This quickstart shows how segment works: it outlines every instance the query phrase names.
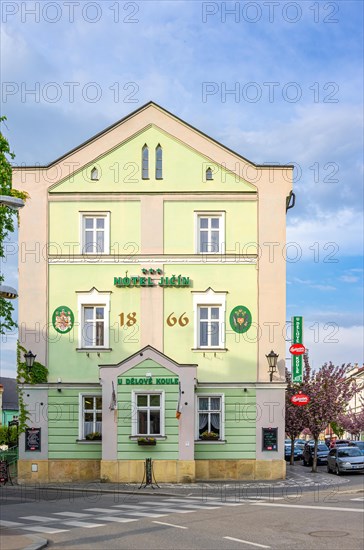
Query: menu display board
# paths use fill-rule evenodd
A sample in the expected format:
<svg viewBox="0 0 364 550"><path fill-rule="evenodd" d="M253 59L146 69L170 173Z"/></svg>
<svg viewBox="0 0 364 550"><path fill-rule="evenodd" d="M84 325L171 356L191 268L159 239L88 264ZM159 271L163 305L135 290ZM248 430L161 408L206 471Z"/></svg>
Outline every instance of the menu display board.
<svg viewBox="0 0 364 550"><path fill-rule="evenodd" d="M270 428L262 428L262 450L265 451L278 451L278 428L274 428L268 427Z"/></svg>
<svg viewBox="0 0 364 550"><path fill-rule="evenodd" d="M0 483L5 485L8 481L8 466L6 461L0 461Z"/></svg>
<svg viewBox="0 0 364 550"><path fill-rule="evenodd" d="M41 428L27 428L25 432L25 451L30 451L34 452L35 451L41 451Z"/></svg>

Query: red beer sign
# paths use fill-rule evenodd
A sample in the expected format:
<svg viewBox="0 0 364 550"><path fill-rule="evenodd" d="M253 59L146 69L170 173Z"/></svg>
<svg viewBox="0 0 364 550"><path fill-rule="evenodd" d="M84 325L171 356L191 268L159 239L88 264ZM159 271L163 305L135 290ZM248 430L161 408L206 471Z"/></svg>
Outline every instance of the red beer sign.
<svg viewBox="0 0 364 550"><path fill-rule="evenodd" d="M310 401L310 397L307 395L302 393L298 393L298 394L293 395L290 399L292 403L293 404L297 406L303 406L309 403Z"/></svg>
<svg viewBox="0 0 364 550"><path fill-rule="evenodd" d="M306 349L304 345L300 343L295 343L290 346L289 350L292 355L301 355L305 353Z"/></svg>

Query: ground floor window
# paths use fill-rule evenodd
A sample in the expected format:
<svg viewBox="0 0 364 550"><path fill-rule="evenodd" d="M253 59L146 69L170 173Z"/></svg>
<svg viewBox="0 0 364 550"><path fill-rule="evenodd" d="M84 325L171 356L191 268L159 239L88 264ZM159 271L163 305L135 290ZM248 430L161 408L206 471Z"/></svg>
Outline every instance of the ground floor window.
<svg viewBox="0 0 364 550"><path fill-rule="evenodd" d="M102 396L87 396L83 395L81 398L81 435L80 439L96 440L101 439L102 433Z"/></svg>
<svg viewBox="0 0 364 550"><path fill-rule="evenodd" d="M134 393L135 417L133 427L133 435L149 436L164 435L164 393Z"/></svg>
<svg viewBox="0 0 364 550"><path fill-rule="evenodd" d="M215 437L211 434L215 434L216 439L222 439L222 396L200 396L197 398L198 404L198 438L201 439Z"/></svg>

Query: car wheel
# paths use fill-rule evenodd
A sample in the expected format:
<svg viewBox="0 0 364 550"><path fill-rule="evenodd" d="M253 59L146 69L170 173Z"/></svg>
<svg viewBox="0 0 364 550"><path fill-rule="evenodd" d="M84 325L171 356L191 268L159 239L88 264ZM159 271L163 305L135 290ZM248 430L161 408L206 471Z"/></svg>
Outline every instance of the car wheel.
<svg viewBox="0 0 364 550"><path fill-rule="evenodd" d="M336 466L335 471L336 475L340 476L341 474L341 473L337 465Z"/></svg>

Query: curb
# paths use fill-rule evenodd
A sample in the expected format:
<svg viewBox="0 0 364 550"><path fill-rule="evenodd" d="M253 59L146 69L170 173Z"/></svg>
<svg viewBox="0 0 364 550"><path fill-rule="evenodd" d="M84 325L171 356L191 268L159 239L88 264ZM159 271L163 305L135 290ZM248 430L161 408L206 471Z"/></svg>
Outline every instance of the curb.
<svg viewBox="0 0 364 550"><path fill-rule="evenodd" d="M48 540L34 535L32 536L31 536L34 541L33 543L25 547L23 550L40 550L44 548L48 545ZM26 535L29 536L31 535Z"/></svg>

